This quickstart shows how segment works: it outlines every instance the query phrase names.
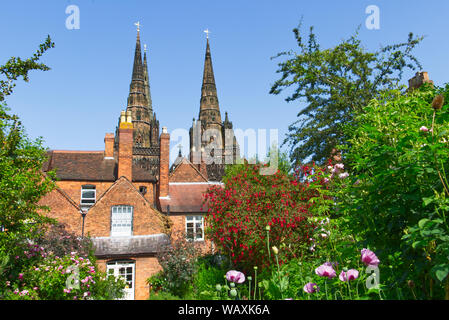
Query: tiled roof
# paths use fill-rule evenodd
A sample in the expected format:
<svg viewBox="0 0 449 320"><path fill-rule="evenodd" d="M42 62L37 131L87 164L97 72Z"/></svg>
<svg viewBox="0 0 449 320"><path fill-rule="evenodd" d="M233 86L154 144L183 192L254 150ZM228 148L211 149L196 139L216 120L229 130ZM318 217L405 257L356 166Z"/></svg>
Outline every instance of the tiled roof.
<svg viewBox="0 0 449 320"><path fill-rule="evenodd" d="M153 235L134 236L122 237L100 237L92 239L95 250L95 256L100 257L127 255L150 254L155 254L170 244L169 237L165 234L157 234Z"/></svg>
<svg viewBox="0 0 449 320"><path fill-rule="evenodd" d="M43 168L44 172L56 169L56 177L61 180L97 181L113 181L117 180L117 163L115 159L108 159L104 157L104 151L48 151L49 160L44 164ZM152 175L147 171L137 166L133 165L133 181L156 181L156 177Z"/></svg>
<svg viewBox="0 0 449 320"><path fill-rule="evenodd" d="M204 196L203 195L207 190L207 189L213 185L218 185L215 183L191 183L173 182L169 184L169 197L160 197L159 199L162 212L171 214L182 213L206 213L208 208L206 204L203 205Z"/></svg>

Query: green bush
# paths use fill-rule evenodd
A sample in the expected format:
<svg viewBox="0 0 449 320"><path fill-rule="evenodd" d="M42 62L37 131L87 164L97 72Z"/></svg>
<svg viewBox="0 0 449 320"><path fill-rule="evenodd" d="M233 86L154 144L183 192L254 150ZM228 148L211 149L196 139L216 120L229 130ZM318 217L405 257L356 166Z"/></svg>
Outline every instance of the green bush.
<svg viewBox="0 0 449 320"><path fill-rule="evenodd" d="M448 276L449 268L447 261L449 254L449 226L447 222L447 214L449 207L449 186L447 177L449 167L449 84L444 88L433 88L428 85L403 95L400 91L391 91L380 99L372 100L362 113L356 117L356 126L347 127L346 131L352 136L344 151L347 166L350 167L351 177L341 187L338 197L340 201L338 208L341 219L341 227L347 229L354 239L364 245L373 247L385 267L381 271L381 277L391 285L389 292L396 298L440 299L449 296ZM441 97L445 98L446 104L441 103ZM440 94L440 98L433 100Z"/></svg>
<svg viewBox="0 0 449 320"><path fill-rule="evenodd" d="M125 282L121 279L116 279L112 277L107 277L105 273L99 272L94 264L89 259L78 256L76 252L73 252L69 255L58 257L51 253L47 254L44 253L44 259L39 260L39 262L23 270L19 273L17 278L7 282L3 299L22 300L84 300L88 299L99 300L107 300L111 299L122 298L124 293ZM38 252L42 252L43 247L36 247Z"/></svg>

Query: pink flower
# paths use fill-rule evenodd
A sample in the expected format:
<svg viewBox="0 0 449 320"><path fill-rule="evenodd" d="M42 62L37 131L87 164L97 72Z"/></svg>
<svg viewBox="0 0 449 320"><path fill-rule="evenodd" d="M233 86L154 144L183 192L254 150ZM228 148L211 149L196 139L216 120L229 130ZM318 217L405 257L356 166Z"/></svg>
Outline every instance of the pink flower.
<svg viewBox="0 0 449 320"><path fill-rule="evenodd" d="M344 168L344 164L340 163L336 164L335 163L335 168L340 169L338 170L343 170Z"/></svg>
<svg viewBox="0 0 449 320"><path fill-rule="evenodd" d="M65 293L69 293L72 291L69 289L64 288L63 290Z"/></svg>
<svg viewBox="0 0 449 320"><path fill-rule="evenodd" d="M23 273L20 273L18 277L21 281L23 278Z"/></svg>
<svg viewBox="0 0 449 320"><path fill-rule="evenodd" d="M243 283L245 280L245 275L241 272L235 270L231 270L226 273L226 279L231 282L238 283Z"/></svg>
<svg viewBox="0 0 449 320"><path fill-rule="evenodd" d="M306 284L303 288L303 290L307 293L311 293L318 292L319 290L319 288L316 283L312 283L310 282Z"/></svg>
<svg viewBox="0 0 449 320"><path fill-rule="evenodd" d="M428 132L429 130L427 127L423 126L422 127L421 126L419 130L423 132Z"/></svg>
<svg viewBox="0 0 449 320"><path fill-rule="evenodd" d="M380 262L380 261L376 255L375 254L375 253L368 249L365 248L361 250L361 259L365 264L366 265L372 265L377 266Z"/></svg>
<svg viewBox="0 0 449 320"><path fill-rule="evenodd" d="M315 273L320 276L329 278L330 279L336 277L336 273L332 266L330 262L328 262L324 264L315 269Z"/></svg>
<svg viewBox="0 0 449 320"><path fill-rule="evenodd" d="M358 271L354 269L351 269L347 271L348 272L343 271L340 273L339 278L342 281L349 281L357 279L359 275L359 273Z"/></svg>

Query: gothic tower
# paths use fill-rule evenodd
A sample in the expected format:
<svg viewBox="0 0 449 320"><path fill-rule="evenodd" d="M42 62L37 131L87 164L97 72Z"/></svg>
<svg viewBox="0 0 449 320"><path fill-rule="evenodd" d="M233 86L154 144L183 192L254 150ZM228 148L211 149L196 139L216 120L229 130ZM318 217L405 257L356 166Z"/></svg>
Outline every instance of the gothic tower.
<svg viewBox="0 0 449 320"><path fill-rule="evenodd" d="M190 132L190 161L200 167L205 165L207 170L208 179L212 181L220 181L224 173L225 164L229 164L234 163L239 155L239 148L236 141L233 130L232 122L229 121L227 112L226 111L225 121L222 123L212 62L209 38L207 37L206 49L200 103L200 110L197 122L194 118Z"/></svg>
<svg viewBox="0 0 449 320"><path fill-rule="evenodd" d="M133 164L149 171L151 175L157 175L159 166L159 123L153 110L150 89L146 50L146 46L142 62L140 35L139 25L138 25L132 76L126 110L131 112L134 130L133 139ZM117 144L117 133L116 135L116 146Z"/></svg>

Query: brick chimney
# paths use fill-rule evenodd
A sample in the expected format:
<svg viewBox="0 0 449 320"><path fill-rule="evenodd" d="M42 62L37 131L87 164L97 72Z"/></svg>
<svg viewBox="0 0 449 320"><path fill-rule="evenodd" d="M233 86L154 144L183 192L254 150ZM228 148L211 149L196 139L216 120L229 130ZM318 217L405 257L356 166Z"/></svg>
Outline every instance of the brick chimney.
<svg viewBox="0 0 449 320"><path fill-rule="evenodd" d="M170 140L170 136L167 131L167 127L162 127L162 132L160 138L160 156L159 187L159 197L169 197L169 154Z"/></svg>
<svg viewBox="0 0 449 320"><path fill-rule="evenodd" d="M118 174L117 178L120 178L122 176L126 177L128 180L132 181L132 162L133 140L133 127L131 115L131 111L122 111L121 114L119 128L119 136L118 159Z"/></svg>
<svg viewBox="0 0 449 320"><path fill-rule="evenodd" d="M114 153L114 138L115 140L114 134L110 133L106 133L104 140L105 145L104 158L107 159L113 159Z"/></svg>

